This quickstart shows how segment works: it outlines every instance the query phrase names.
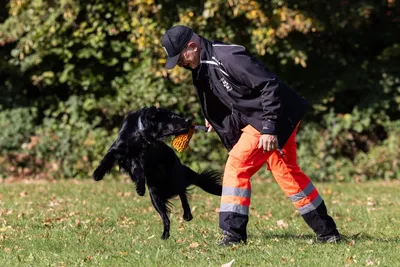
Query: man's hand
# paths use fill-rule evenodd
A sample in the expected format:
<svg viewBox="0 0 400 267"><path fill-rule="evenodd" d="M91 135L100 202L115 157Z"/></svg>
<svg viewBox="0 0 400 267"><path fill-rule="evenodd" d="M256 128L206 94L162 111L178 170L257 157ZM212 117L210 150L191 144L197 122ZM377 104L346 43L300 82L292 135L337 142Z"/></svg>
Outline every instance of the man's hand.
<svg viewBox="0 0 400 267"><path fill-rule="evenodd" d="M270 151L274 150L278 148L278 140L276 135L264 134L262 134L259 140L258 149L262 148L264 152Z"/></svg>
<svg viewBox="0 0 400 267"><path fill-rule="evenodd" d="M205 121L205 125L208 129L207 133L208 132L212 132L213 131L213 127L212 126L207 120L206 118Z"/></svg>

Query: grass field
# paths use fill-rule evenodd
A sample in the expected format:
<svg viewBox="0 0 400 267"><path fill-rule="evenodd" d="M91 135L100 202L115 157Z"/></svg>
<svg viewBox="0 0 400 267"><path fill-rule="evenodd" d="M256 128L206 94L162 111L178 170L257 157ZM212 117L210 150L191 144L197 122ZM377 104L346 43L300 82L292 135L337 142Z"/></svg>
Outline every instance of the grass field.
<svg viewBox="0 0 400 267"><path fill-rule="evenodd" d="M219 197L207 195L197 188L193 190L191 205L194 217L193 221L187 223L181 219L182 211L179 200L174 200L175 207L171 215L171 238L166 241L161 240L162 222L152 206L148 195L141 197L136 196L132 183L107 179L97 183L90 181L30 182L0 183L0 266L220 266L235 259L233 266L370 266L400 266L400 182L377 182L361 184L316 184L341 232L347 237L339 244L317 244L309 242L313 235L287 198L283 194L274 181L258 178L254 179L248 241L248 245L229 248L215 246L220 234L218 226Z"/></svg>

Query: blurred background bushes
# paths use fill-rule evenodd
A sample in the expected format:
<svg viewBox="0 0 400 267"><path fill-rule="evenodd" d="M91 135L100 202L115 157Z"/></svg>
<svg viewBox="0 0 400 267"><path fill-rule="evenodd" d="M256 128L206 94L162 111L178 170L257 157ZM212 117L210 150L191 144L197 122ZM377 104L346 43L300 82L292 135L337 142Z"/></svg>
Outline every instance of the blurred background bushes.
<svg viewBox="0 0 400 267"><path fill-rule="evenodd" d="M163 68L166 58L160 42L166 29L176 24L186 24L206 38L244 45L259 57L268 67L309 101L312 108L303 121L298 136L298 158L300 166L316 181L358 181L400 178L400 21L399 2L394 0L368 1L335 1L187 0L7 0L0 1L0 177L68 178L89 176L116 136L123 119L129 111L152 105L168 108L193 119L198 125L204 122L191 80L190 72L176 68L169 72ZM184 163L197 170L208 168L221 169L228 155L215 134L196 133L191 143L191 150L179 155Z"/></svg>

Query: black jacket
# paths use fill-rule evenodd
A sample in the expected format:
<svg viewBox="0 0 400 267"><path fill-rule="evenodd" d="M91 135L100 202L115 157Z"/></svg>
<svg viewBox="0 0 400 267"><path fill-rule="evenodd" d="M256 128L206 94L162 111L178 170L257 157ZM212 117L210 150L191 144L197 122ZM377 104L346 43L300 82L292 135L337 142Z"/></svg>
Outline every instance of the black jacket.
<svg viewBox="0 0 400 267"><path fill-rule="evenodd" d="M245 47L237 45L231 45L216 41L211 41L201 37L201 45L200 66L192 71L192 76L202 108L203 114L223 141L225 147L229 150L236 144L240 137L242 128L249 124L262 133L278 135L279 148L282 148L307 109L308 104L302 97L280 80L248 51Z"/></svg>

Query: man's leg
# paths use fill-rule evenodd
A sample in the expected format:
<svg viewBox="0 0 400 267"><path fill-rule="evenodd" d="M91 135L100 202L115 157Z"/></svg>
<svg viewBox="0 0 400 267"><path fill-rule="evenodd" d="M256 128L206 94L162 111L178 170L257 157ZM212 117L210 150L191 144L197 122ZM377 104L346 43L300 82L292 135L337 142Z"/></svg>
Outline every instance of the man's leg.
<svg viewBox="0 0 400 267"><path fill-rule="evenodd" d="M224 238L220 245L227 245L230 243L236 243L242 241L246 242L247 237L246 226L247 228L251 191L251 185L250 180L251 176L259 170L266 161L268 157L272 152L263 153L262 149L257 148L260 136L259 132L251 126L248 126L243 129L243 132L238 142L229 153L229 156L225 168L223 180L223 187L221 199L219 222L220 228L223 230Z"/></svg>
<svg viewBox="0 0 400 267"><path fill-rule="evenodd" d="M297 163L296 144L296 137L297 127L283 149L284 157L277 152L274 152L267 160L269 167L274 177L284 192L293 203L306 222L314 231L320 241L338 241L340 236L333 219L327 214L327 210L324 202L308 176L303 173Z"/></svg>

